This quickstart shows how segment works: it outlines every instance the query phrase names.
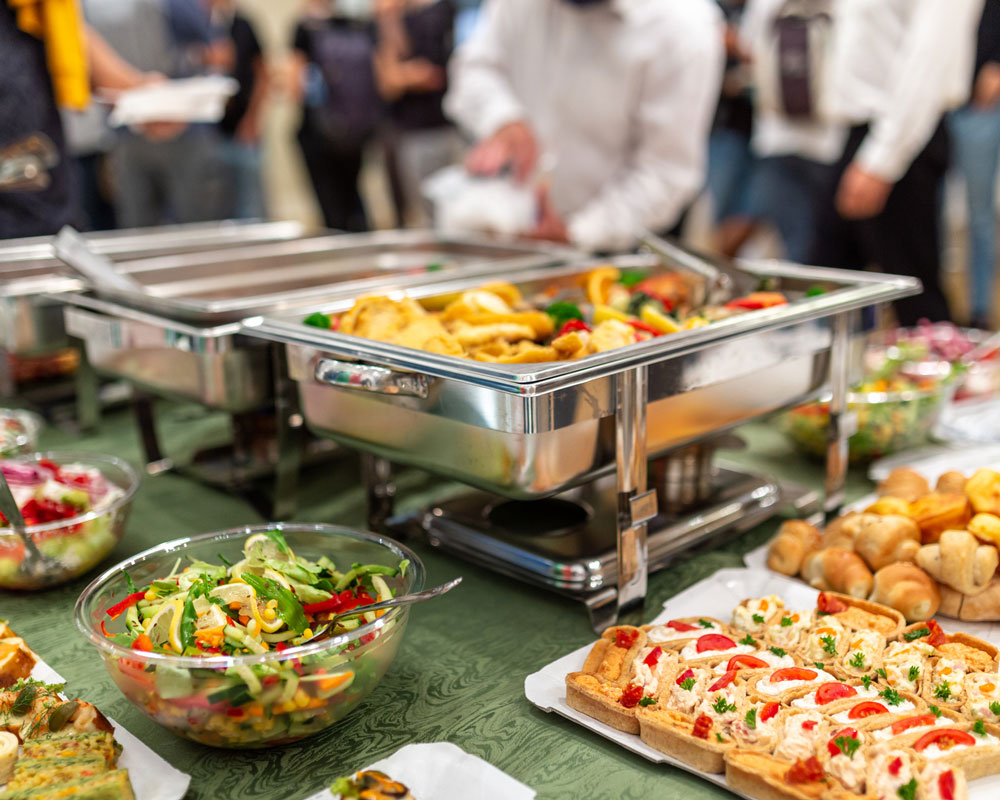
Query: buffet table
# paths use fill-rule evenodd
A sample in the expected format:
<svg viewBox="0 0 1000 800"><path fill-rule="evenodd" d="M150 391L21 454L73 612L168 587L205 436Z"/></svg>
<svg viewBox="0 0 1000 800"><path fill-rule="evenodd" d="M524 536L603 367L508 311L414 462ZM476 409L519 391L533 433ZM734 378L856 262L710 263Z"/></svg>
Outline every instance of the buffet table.
<svg viewBox="0 0 1000 800"><path fill-rule="evenodd" d="M177 768L193 775L188 798L305 798L329 784L333 778L367 765L414 741L449 741L486 760L537 791L539 797L648 797L653 790L694 799L732 796L724 790L668 765L650 763L562 718L535 710L524 697L524 676L595 638L580 604L510 580L440 552L415 539L408 542L426 563L428 586L462 574L464 584L444 598L414 608L402 648L386 676L362 707L324 734L276 749L252 751L217 750L174 737L135 710L110 680L93 648L74 629L73 603L92 575L41 594L2 593L2 612L35 649L67 681ZM126 535L104 567L162 541L262 521L249 503L174 473L145 479L136 499ZM357 456L347 456L304 474L298 520L364 526L365 496L357 481ZM742 566L742 554L764 542L779 523L772 520L720 549L687 557L650 577L645 617L651 619L666 599L721 568ZM815 487L823 485L823 465L794 456L780 433L765 421L740 429L750 447L725 459ZM226 438L227 417L201 407L163 402L160 412L161 434L175 452L193 451L215 438ZM49 427L41 439L41 449L74 449L110 453L140 464L140 447L130 416L121 412L107 417L96 432L81 439ZM460 487L416 471L403 471L398 478L400 510L420 507ZM860 496L870 486L860 469L848 475L848 497Z"/></svg>

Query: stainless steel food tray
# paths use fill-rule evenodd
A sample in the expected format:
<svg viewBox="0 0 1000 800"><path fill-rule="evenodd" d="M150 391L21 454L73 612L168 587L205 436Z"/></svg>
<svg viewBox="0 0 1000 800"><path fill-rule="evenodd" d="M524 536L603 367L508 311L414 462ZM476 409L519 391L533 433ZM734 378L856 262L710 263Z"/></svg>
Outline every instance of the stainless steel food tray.
<svg viewBox="0 0 1000 800"><path fill-rule="evenodd" d="M615 466L615 414L623 402L622 376L642 369L646 452L649 457L791 404L815 393L828 379L832 336L828 318L918 291L919 282L908 278L772 263L741 271L743 279L767 279L800 298L788 305L742 315L707 326L572 361L510 365L486 363L433 354L301 325L302 313L266 318L247 332L286 343L291 377L298 381L303 412L312 430L348 445L402 463L416 465L508 497L524 499L545 496L593 478ZM575 285L592 264L521 273L512 279L527 297L548 287ZM423 297L460 292L483 282L483 276L449 279L408 289L410 296ZM338 312L352 305L349 298L321 304L317 310ZM618 257L617 263L633 267L653 263L640 257ZM800 297L815 283L828 287L828 293L814 297Z"/></svg>
<svg viewBox="0 0 1000 800"><path fill-rule="evenodd" d="M566 248L542 244L536 245L482 236L449 236L431 231L407 230L324 236L199 254L182 254L122 262L117 267L141 285L142 291L101 288L100 295L127 306L192 324L210 326L317 303L318 299L332 296L352 296L389 287L403 287L445 275L480 273L489 270L505 272L562 263L580 254Z"/></svg>
<svg viewBox="0 0 1000 800"><path fill-rule="evenodd" d="M81 291L86 285L53 253L53 237L33 237L0 242L0 349L17 356L45 355L67 346L68 342L63 324L62 305L43 295ZM218 222L84 234L89 248L117 261L139 257L194 252L295 238L304 235L303 226L296 222L254 222L224 221Z"/></svg>

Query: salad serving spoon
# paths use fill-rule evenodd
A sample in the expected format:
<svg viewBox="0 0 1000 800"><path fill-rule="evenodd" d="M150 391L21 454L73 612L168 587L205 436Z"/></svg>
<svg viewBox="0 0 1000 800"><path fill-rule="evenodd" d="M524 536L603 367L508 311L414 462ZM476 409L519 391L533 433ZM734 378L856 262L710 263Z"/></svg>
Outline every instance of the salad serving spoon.
<svg viewBox="0 0 1000 800"><path fill-rule="evenodd" d="M44 576L49 570L52 560L42 554L38 549L32 537L27 533L25 522L4 474L0 469L0 512L5 516L14 532L23 542L25 550L21 568L25 573L34 577Z"/></svg>
<svg viewBox="0 0 1000 800"><path fill-rule="evenodd" d="M309 641L314 640L334 626L337 621L349 617L356 616L371 611L376 611L425 601L442 595L454 588L462 582L462 577L460 576L436 587L418 592L398 596L372 604L357 607L334 615L325 626L316 631Z"/></svg>

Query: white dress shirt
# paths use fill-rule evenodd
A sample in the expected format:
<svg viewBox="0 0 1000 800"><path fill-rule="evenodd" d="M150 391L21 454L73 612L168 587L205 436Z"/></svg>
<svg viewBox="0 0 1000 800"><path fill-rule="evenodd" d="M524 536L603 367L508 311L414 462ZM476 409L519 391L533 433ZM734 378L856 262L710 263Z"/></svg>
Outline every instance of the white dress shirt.
<svg viewBox="0 0 1000 800"><path fill-rule="evenodd" d="M724 60L722 17L713 0L615 0L581 8L563 0L486 0L478 28L453 59L445 111L478 138L486 138L508 122L527 121L551 163L551 197L557 211L566 218L571 243L586 249L618 249L630 246L643 231L667 228L701 189L705 170L707 137L718 98Z"/></svg>
<svg viewBox="0 0 1000 800"><path fill-rule="evenodd" d="M842 124L828 121L819 117L805 119L790 117L764 103L756 102L754 109L751 148L755 154L762 157L791 155L827 164L837 161L842 155L847 136L846 127ZM788 0L746 0L740 27L740 38L743 49L749 54L755 69L755 76L777 69L773 56L774 32L773 25L780 9ZM836 15L836 1L832 6L832 13ZM777 75L769 75L775 81Z"/></svg>
<svg viewBox="0 0 1000 800"><path fill-rule="evenodd" d="M828 116L849 123L870 123L870 129L855 159L863 169L895 183L930 139L942 113L963 103L969 95L976 47L976 34L984 0L837 0L825 96Z"/></svg>

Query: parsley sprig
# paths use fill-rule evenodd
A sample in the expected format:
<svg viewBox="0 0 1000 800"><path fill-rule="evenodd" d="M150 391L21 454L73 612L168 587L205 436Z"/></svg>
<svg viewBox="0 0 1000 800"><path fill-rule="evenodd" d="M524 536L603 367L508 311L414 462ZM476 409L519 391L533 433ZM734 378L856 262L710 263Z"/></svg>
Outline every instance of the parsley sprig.
<svg viewBox="0 0 1000 800"><path fill-rule="evenodd" d="M711 705L716 714L721 715L728 712L734 712L737 710L737 706L733 703L729 703L723 695L717 696L715 702Z"/></svg>
<svg viewBox="0 0 1000 800"><path fill-rule="evenodd" d="M848 736L839 736L834 739L833 743L842 753L852 760L854 755L860 747L860 741L856 738Z"/></svg>
<svg viewBox="0 0 1000 800"><path fill-rule="evenodd" d="M837 651L837 643L832 635L827 634L821 637L822 646L825 652L831 655L836 655Z"/></svg>

